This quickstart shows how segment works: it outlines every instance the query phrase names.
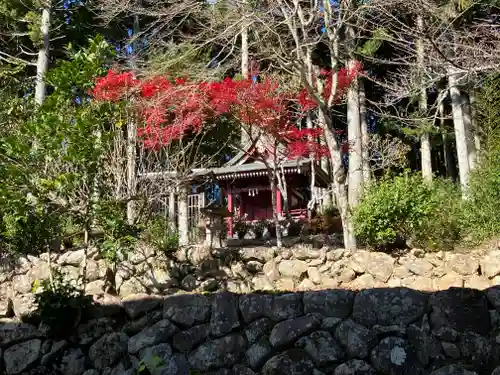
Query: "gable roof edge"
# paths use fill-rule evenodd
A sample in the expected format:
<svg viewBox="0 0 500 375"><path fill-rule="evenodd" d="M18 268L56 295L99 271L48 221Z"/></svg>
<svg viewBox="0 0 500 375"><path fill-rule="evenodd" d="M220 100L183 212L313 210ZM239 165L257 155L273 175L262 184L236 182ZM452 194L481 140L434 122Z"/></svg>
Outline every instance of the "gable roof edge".
<svg viewBox="0 0 500 375"><path fill-rule="evenodd" d="M243 164L247 161L250 156L251 152L255 147L260 137L256 137L258 138L252 142L247 142L246 144L233 158L223 165L223 167L229 167Z"/></svg>

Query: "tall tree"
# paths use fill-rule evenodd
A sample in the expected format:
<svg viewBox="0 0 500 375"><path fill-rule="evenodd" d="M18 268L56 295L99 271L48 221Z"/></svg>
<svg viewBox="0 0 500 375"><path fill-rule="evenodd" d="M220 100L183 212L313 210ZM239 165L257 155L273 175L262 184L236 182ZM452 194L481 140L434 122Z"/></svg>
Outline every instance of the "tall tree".
<svg viewBox="0 0 500 375"><path fill-rule="evenodd" d="M359 91L359 82L356 77L348 90L347 95L347 128L349 148L348 181L348 195L349 205L351 209L355 208L359 201L362 192L363 180L363 148L361 122L361 107ZM357 61L353 58L349 63L349 67L353 70Z"/></svg>
<svg viewBox="0 0 500 375"><path fill-rule="evenodd" d="M352 79L358 74L360 68L358 64L342 69L346 64L340 54L342 33L346 26L346 21L352 14L338 11L336 3L326 0L316 4L303 3L298 1L289 2L281 0L267 2L267 7L256 14L255 21L258 26L259 43L262 47L261 54L273 59L277 68L300 77L300 84L304 88L307 100L311 100L319 115L315 125L323 130L330 157L335 198L342 219L345 245L348 248L356 248L356 242L350 216L347 187L347 178L343 162L344 149L338 138L332 116L335 106L341 98ZM310 74L312 65L316 65L326 82L326 86L318 85L318 75ZM325 59L312 60L322 48ZM317 33L321 28L323 32Z"/></svg>
<svg viewBox="0 0 500 375"><path fill-rule="evenodd" d="M347 104L346 102L347 111L346 115L347 119L347 132L349 148L348 171L348 200L350 209L354 209L357 205L361 196L363 181L362 135L361 126L361 115L359 91L359 78L355 77L352 82L347 91ZM346 39L344 43L347 47L347 54L349 57L347 64L350 69L355 69L359 63L355 56L357 44L357 37L351 16L345 30ZM341 13L355 13L357 6L355 1L348 1L341 5Z"/></svg>
<svg viewBox="0 0 500 375"><path fill-rule="evenodd" d="M93 76L102 74L103 65L109 61L111 54L109 46L101 38L91 41L89 47L73 55L71 62L62 61L57 68L50 69L45 77L47 85L55 88L36 109L5 137L0 140L0 173L6 182L2 187L0 203L2 207L2 220L4 224L9 220L9 215L18 215L19 220L9 223L14 233L22 228L22 224L34 218L36 222L34 228L49 230L50 234L44 233L46 241L56 237L62 219L70 218L87 229L95 212L93 208L93 196L94 182L98 181L99 186L109 188L102 165L106 148L103 144L106 138L99 144L94 137L97 129L110 133L109 122L111 116L108 108L94 103L90 103L80 96L92 86ZM38 251L35 243L24 243L25 250Z"/></svg>
<svg viewBox="0 0 500 375"><path fill-rule="evenodd" d="M44 77L48 69L55 66L58 60L69 59L67 45L74 49L85 48L88 43L88 39L100 34L110 38L110 42L120 42L125 34L123 29L115 22L104 28L98 25L95 14L90 11L91 0L74 1L70 0L47 0L39 1L29 0L25 1L9 0L2 0L0 4L0 22L2 29L0 36L0 66L7 64L23 67L17 72L24 75L26 80L31 78L35 101L40 104L50 89L45 82Z"/></svg>
<svg viewBox="0 0 500 375"><path fill-rule="evenodd" d="M425 27L424 18L422 14L417 14L416 18L417 30L418 34L416 45L419 85L419 96L418 103L419 113L422 118L424 118L421 131L420 142L421 163L422 175L425 180L432 180L432 166L431 143L430 135L427 128L428 128L427 114L427 103L428 99L427 94L427 86L425 83L425 49L423 40Z"/></svg>
<svg viewBox="0 0 500 375"><path fill-rule="evenodd" d="M43 104L46 94L45 76L48 70L50 49L50 14L52 10L51 1L49 0L45 0L42 4L41 18L40 29L42 42L38 52L36 77L35 96L35 102L39 105Z"/></svg>
<svg viewBox="0 0 500 375"><path fill-rule="evenodd" d="M393 107L400 122L411 124L411 116L405 113L404 103L412 111L411 98L420 98L418 119L421 124L425 121L421 143L422 169L425 175L430 176L429 155L425 133L435 129L436 119L439 115L440 103L444 101L448 92L450 98L461 184L465 196L471 167L470 157L474 155L472 144L468 139L472 133L468 128L467 114L468 110L462 95L465 87L479 75L499 65L498 53L499 37L493 25L496 18L495 2L483 1L454 0L438 1L431 0L416 4L396 0L372 2L391 36L390 43L394 49L385 62L388 67L401 66L395 72L386 74L386 80L380 84L389 92L388 107ZM448 82L448 90L438 95L434 102L427 98L426 110L424 110L424 96L435 90L442 80ZM408 41L409 38L418 42L415 49ZM425 80L421 75L425 71Z"/></svg>

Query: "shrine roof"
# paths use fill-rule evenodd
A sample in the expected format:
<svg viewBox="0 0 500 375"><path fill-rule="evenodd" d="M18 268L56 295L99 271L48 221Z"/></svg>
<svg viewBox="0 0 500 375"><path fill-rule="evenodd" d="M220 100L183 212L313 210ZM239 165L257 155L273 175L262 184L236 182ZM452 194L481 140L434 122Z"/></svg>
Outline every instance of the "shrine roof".
<svg viewBox="0 0 500 375"><path fill-rule="evenodd" d="M250 178L263 176L267 176L267 166L261 161L252 161L252 152L258 142L258 137L256 140L249 142L230 160L221 167L209 168L193 168L188 175L192 180L202 179L211 176L218 180L228 180ZM311 161L310 157L284 161L280 166L283 170L285 174L305 174L311 171ZM165 171L161 172L152 172L141 174L140 177L148 179L167 178L173 178L177 177L177 173L173 171ZM317 165L315 169L315 173L323 182L327 183L330 179L326 171Z"/></svg>
<svg viewBox="0 0 500 375"><path fill-rule="evenodd" d="M246 164L236 165L227 165L222 167L214 168L207 170L215 175L219 179L226 179L241 178L263 176L267 175L267 166L262 162L251 162ZM286 161L280 165L284 168L286 174L305 173L304 167L309 165L310 161L308 157L302 159ZM197 170L193 170L194 173L198 172Z"/></svg>
<svg viewBox="0 0 500 375"><path fill-rule="evenodd" d="M190 179L195 180L211 176L218 180L228 180L250 178L265 176L267 175L267 166L262 162L251 162L246 164L236 165L226 165L221 167L211 168L197 168L191 170ZM285 174L308 174L311 170L311 162L309 158L301 158L303 159L289 160L281 164L280 168L282 167ZM170 177L175 178L176 172L154 172L142 175L143 178L153 179ZM326 172L317 166L315 173L323 182L329 182L329 177Z"/></svg>
<svg viewBox="0 0 500 375"><path fill-rule="evenodd" d="M247 162L247 161L250 157L250 155L255 148L257 143L258 143L258 139L257 139L253 141L248 141L236 155L226 163L223 167L228 167L237 165L241 165Z"/></svg>

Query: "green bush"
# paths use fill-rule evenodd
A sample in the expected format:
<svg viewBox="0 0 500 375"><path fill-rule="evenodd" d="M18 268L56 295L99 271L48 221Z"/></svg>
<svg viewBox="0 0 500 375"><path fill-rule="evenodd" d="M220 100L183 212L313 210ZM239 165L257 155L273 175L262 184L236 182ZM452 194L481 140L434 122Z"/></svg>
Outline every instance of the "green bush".
<svg viewBox="0 0 500 375"><path fill-rule="evenodd" d="M254 233L255 237L255 239L258 239L262 238L264 232L268 225L267 220L263 219L261 219L252 224L252 229Z"/></svg>
<svg viewBox="0 0 500 375"><path fill-rule="evenodd" d="M312 234L321 234L342 233L342 223L339 212L338 208L332 205L330 205L323 208L314 218L310 220L308 227L308 231Z"/></svg>
<svg viewBox="0 0 500 375"><path fill-rule="evenodd" d="M132 250L137 240L138 230L136 226L128 224L124 204L120 202L113 201L99 200L95 208L96 223L103 232L103 238L98 243L101 254L104 258L110 262L115 262L125 257L125 254Z"/></svg>
<svg viewBox="0 0 500 375"><path fill-rule="evenodd" d="M170 225L169 221L162 217L153 217L146 225L146 228L143 233L144 238L147 242L151 243L157 247L161 251L165 253L170 253L177 250L179 246L179 236L177 231L173 231Z"/></svg>
<svg viewBox="0 0 500 375"><path fill-rule="evenodd" d="M469 182L469 194L465 202L465 209L466 225L469 237L474 242L478 242L500 235L500 140L494 145L490 145L488 152L482 155L480 166L472 172ZM493 138L488 141L493 144Z"/></svg>
<svg viewBox="0 0 500 375"><path fill-rule="evenodd" d="M465 215L466 219L465 226L468 230L468 238L475 242L479 242L500 235L500 116L500 73L496 73L487 77L477 96L477 109L478 117L477 122L481 129L482 141L482 148L479 154L479 165L471 174L469 182L469 191L468 198L465 203Z"/></svg>
<svg viewBox="0 0 500 375"><path fill-rule="evenodd" d="M105 73L113 55L113 49L102 37L98 36L89 41L88 47L74 53L68 49L71 58L59 61L44 77L48 86L54 88L45 98L43 105L32 106L30 96L23 100L22 115L17 116L21 102L15 100L4 103L0 106L0 117L8 121L7 129L2 129L0 139L0 249L5 249L12 255L46 251L49 244L57 245L64 226L62 219L69 220L82 229L94 221L93 202L97 192L100 197L114 192L114 180L109 177L105 164L115 138L115 130L122 131L114 120L119 114L114 105L84 100L85 95L93 86L94 79ZM77 98L82 99L80 105L74 105Z"/></svg>
<svg viewBox="0 0 500 375"><path fill-rule="evenodd" d="M57 219L52 215L25 207L17 207L17 210L4 211L0 216L0 248L4 249L11 254L37 254L45 251L53 239L57 222Z"/></svg>
<svg viewBox="0 0 500 375"><path fill-rule="evenodd" d="M237 233L239 239L243 239L247 233L248 233L251 228L251 225L247 222L245 218L237 216L234 220L233 229L235 233Z"/></svg>
<svg viewBox="0 0 500 375"><path fill-rule="evenodd" d="M92 302L89 296L84 296L74 284L66 280L61 272L53 268L52 273L52 283L49 279L41 280L35 280L32 288L37 306L36 318L38 318L50 328L52 334L58 337L64 336L73 331L80 321L83 311L91 306Z"/></svg>
<svg viewBox="0 0 500 375"><path fill-rule="evenodd" d="M451 182L438 179L431 183L424 182L420 174L407 174L391 177L387 177L369 187L360 203L353 214L356 237L366 245L377 248L393 244L399 239L410 241L413 245L429 249L450 248L460 240L460 227L462 216L462 206L459 191Z"/></svg>

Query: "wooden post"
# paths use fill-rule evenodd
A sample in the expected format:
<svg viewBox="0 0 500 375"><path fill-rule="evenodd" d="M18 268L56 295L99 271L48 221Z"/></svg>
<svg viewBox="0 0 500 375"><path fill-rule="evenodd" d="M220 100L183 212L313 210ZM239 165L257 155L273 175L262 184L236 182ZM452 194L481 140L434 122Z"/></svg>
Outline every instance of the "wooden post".
<svg viewBox="0 0 500 375"><path fill-rule="evenodd" d="M189 229L188 196L188 191L186 186L182 185L179 192L178 197L178 219L179 241L179 246L185 246L189 244Z"/></svg>
<svg viewBox="0 0 500 375"><path fill-rule="evenodd" d="M230 185L228 181L227 186L227 190L226 188L228 199L228 211L232 213L233 211L233 199L232 190ZM233 220L232 216L228 218L228 237L232 237L233 233Z"/></svg>

